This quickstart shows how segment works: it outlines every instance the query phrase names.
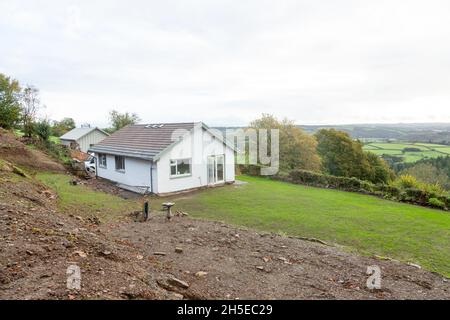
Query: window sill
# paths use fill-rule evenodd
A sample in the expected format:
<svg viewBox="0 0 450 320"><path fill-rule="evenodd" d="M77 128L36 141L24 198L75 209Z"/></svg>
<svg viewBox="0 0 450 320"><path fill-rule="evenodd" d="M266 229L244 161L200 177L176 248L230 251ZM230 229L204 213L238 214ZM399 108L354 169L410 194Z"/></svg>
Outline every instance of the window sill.
<svg viewBox="0 0 450 320"><path fill-rule="evenodd" d="M124 174L125 172L125 170L116 170L118 169L114 170L119 173L120 173Z"/></svg>
<svg viewBox="0 0 450 320"><path fill-rule="evenodd" d="M190 177L193 175L191 174L185 174L181 175L170 175L170 179L176 179L181 178Z"/></svg>

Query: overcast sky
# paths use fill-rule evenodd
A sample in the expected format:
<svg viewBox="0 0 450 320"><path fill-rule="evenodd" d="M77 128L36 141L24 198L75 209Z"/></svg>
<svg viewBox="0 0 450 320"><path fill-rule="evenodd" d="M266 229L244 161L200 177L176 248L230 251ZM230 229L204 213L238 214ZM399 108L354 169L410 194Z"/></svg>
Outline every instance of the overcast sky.
<svg viewBox="0 0 450 320"><path fill-rule="evenodd" d="M414 0L365 1L359 0L266 1L262 0L98 1L15 1L0 0L0 72L15 77L22 83L33 84L41 90L41 100L47 107L45 112L52 120L72 116L78 123L85 122L101 126L107 125L107 112L112 109L138 113L144 122L203 121L210 125L244 125L262 113L269 113L294 120L300 124L311 124L423 122L450 122L450 0Z"/></svg>

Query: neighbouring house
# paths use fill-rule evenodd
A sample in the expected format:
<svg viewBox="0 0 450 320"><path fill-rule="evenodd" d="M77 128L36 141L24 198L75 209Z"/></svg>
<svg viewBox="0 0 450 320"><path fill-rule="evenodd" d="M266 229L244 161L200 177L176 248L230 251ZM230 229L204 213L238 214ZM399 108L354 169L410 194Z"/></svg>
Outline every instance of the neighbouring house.
<svg viewBox="0 0 450 320"><path fill-rule="evenodd" d="M100 142L104 139L110 135L102 130L98 128L82 127L84 128L75 128L60 137L61 144L68 146L72 149L81 151L87 153L89 148L96 144Z"/></svg>
<svg viewBox="0 0 450 320"><path fill-rule="evenodd" d="M118 187L141 193L168 194L208 186L213 186L235 182L235 164L234 147L224 139L221 135L210 129L203 123L166 123L162 124L148 124L130 125L116 132L101 142L90 148L89 151L94 152L97 159L97 176L117 183Z"/></svg>

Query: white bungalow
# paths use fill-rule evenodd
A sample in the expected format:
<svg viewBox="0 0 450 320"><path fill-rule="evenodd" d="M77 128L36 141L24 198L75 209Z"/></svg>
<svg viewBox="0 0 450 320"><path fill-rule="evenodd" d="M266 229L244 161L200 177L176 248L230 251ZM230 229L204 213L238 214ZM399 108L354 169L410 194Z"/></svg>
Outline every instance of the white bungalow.
<svg viewBox="0 0 450 320"><path fill-rule="evenodd" d="M123 128L88 150L96 154L97 162L97 176L116 182L122 188L142 193L166 194L208 186L213 186L235 182L235 164L234 147L228 143L221 135L211 130L204 123L163 123L165 124L133 125Z"/></svg>

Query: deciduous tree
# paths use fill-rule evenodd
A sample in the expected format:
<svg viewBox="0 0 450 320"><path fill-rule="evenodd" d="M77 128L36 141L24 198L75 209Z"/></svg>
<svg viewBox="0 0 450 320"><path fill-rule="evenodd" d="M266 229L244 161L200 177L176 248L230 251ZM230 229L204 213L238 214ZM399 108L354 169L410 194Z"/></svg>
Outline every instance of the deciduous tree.
<svg viewBox="0 0 450 320"><path fill-rule="evenodd" d="M22 94L22 121L24 133L26 137L31 137L33 133L34 125L37 113L39 111L40 107L39 91L37 88L28 85L23 89Z"/></svg>
<svg viewBox="0 0 450 320"><path fill-rule="evenodd" d="M309 135L295 125L294 122L287 119L280 121L273 116L268 114L263 114L261 118L255 120L250 123L250 128L263 129L279 129L280 170L284 170L301 169L313 171L320 171L321 165L321 160L316 150L317 142L313 136ZM271 143L269 138L268 144L270 147Z"/></svg>
<svg viewBox="0 0 450 320"><path fill-rule="evenodd" d="M46 142L49 140L51 133L51 126L48 120L44 119L36 123L35 122L34 131L39 138L43 141Z"/></svg>
<svg viewBox="0 0 450 320"><path fill-rule="evenodd" d="M21 91L18 81L10 78L5 75L0 73L0 126L6 129L10 129L16 127L20 120L20 114L21 110L19 101L20 89Z"/></svg>
<svg viewBox="0 0 450 320"><path fill-rule="evenodd" d="M333 129L321 129L315 135L318 142L317 150L322 159L323 171L334 176L355 177L362 180L367 180L376 183L385 183L390 181L393 177L393 173L386 163L379 157L363 151L361 142L353 140L347 133Z"/></svg>
<svg viewBox="0 0 450 320"><path fill-rule="evenodd" d="M52 132L54 135L59 137L71 130L75 128L76 126L74 119L70 118L65 118L60 121L55 121L53 124L52 128Z"/></svg>
<svg viewBox="0 0 450 320"><path fill-rule="evenodd" d="M450 188L450 179L445 171L437 167L431 163L423 163L418 163L411 167L404 170L400 172L400 175L409 175L414 177L421 182L429 184L438 184L445 188Z"/></svg>
<svg viewBox="0 0 450 320"><path fill-rule="evenodd" d="M109 114L110 121L111 127L109 131L114 132L128 125L135 124L140 121L140 119L138 115L134 113L131 114L127 112L123 113L119 113L118 111L114 110L112 110Z"/></svg>

